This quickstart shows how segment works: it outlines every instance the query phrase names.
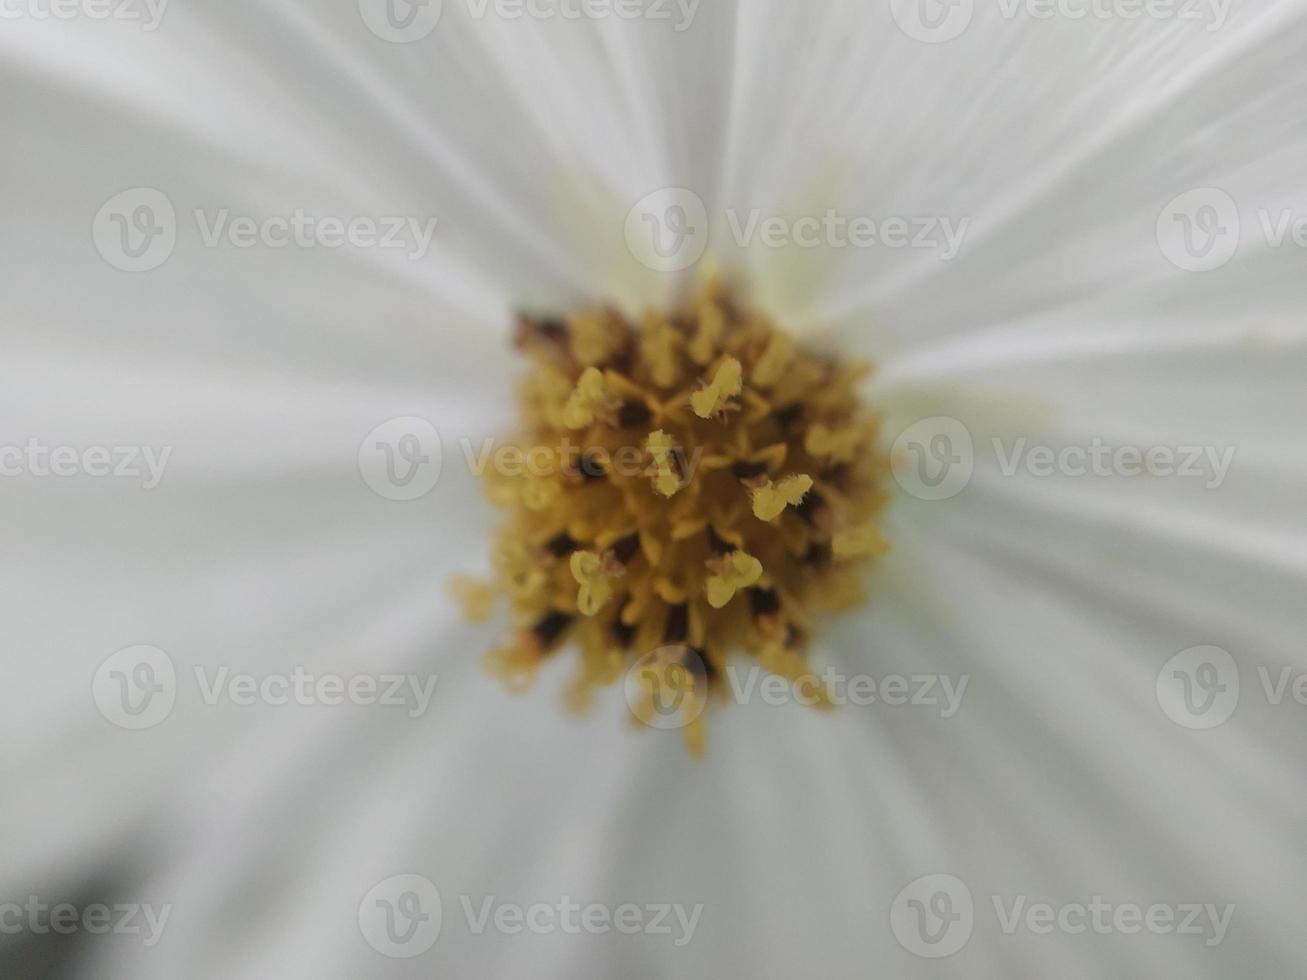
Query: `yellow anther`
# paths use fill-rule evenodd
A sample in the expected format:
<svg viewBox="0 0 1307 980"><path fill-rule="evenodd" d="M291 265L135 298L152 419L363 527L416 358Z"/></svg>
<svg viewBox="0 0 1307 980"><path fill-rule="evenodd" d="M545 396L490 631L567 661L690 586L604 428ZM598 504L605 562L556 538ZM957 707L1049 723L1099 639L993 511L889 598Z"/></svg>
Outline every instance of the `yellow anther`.
<svg viewBox="0 0 1307 980"><path fill-rule="evenodd" d="M596 365L606 360L611 351L611 333L607 319L602 313L575 315L569 322L570 348L579 365Z"/></svg>
<svg viewBox="0 0 1307 980"><path fill-rule="evenodd" d="M689 345L689 353L692 360L697 364L704 366L710 363L719 347L725 332L726 323L724 314L716 304L708 302L701 305L698 317L698 328Z"/></svg>
<svg viewBox="0 0 1307 980"><path fill-rule="evenodd" d="M590 367L583 372L568 400L563 412L563 421L566 427L577 430L586 428L594 423L597 416L604 412L608 404L609 398L603 375L598 368Z"/></svg>
<svg viewBox="0 0 1307 980"><path fill-rule="evenodd" d="M793 345L788 336L780 333L774 333L755 365L752 374L752 379L755 384L764 387L770 387L780 380L784 372L793 359Z"/></svg>
<svg viewBox="0 0 1307 980"><path fill-rule="evenodd" d="M795 696L799 701L822 710L827 710L833 707L830 695L821 679L812 673L805 657L801 654L785 647L783 643L773 642L765 645L759 655L760 665L767 671L791 682Z"/></svg>
<svg viewBox="0 0 1307 980"><path fill-rule="evenodd" d="M680 334L659 318L647 321L646 332L641 344L641 354L650 367L650 373L655 384L664 388L671 387L676 383L678 376L677 348L680 342Z"/></svg>
<svg viewBox="0 0 1307 980"><path fill-rule="evenodd" d="M759 560L743 551L735 550L720 561L720 569L706 580L706 592L709 603L714 609L720 609L727 605L739 590L752 586L762 577L763 567Z"/></svg>
<svg viewBox="0 0 1307 980"><path fill-rule="evenodd" d="M777 484L767 480L760 486L753 490L753 513L758 519L769 522L780 516L787 506L798 506L813 486L813 480L807 475L800 474L786 477Z"/></svg>
<svg viewBox="0 0 1307 980"><path fill-rule="evenodd" d="M888 544L873 526L846 529L836 533L832 539L832 552L835 558L844 559L884 553L888 548Z"/></svg>
<svg viewBox="0 0 1307 980"><path fill-rule="evenodd" d="M570 557L570 569L573 577L579 586L577 602L579 611L586 616L594 616L612 597L613 592L603 560L598 554L588 551L576 551Z"/></svg>
<svg viewBox="0 0 1307 980"><path fill-rule="evenodd" d="M681 487L681 480L674 466L673 460L674 442L663 430L656 430L648 437L647 447L653 459L655 469L654 486L658 493L671 498Z"/></svg>
<svg viewBox="0 0 1307 980"><path fill-rule="evenodd" d="M482 623L490 618L496 593L490 583L465 575L455 575L449 580L448 587L450 595L458 605L465 620L472 623Z"/></svg>
<svg viewBox="0 0 1307 980"><path fill-rule="evenodd" d="M661 577L655 580L653 588L656 595L670 606L681 605L687 602L688 595L685 589L670 578Z"/></svg>
<svg viewBox="0 0 1307 980"><path fill-rule="evenodd" d="M813 456L828 457L846 461L852 459L863 440L863 433L860 428L854 427L832 430L822 424L813 426L808 432L805 441L805 450Z"/></svg>
<svg viewBox="0 0 1307 980"><path fill-rule="evenodd" d="M730 399L740 395L743 389L743 373L740 361L730 357L719 366L712 382L691 396L691 404L696 416L706 420L724 411Z"/></svg>
<svg viewBox="0 0 1307 980"><path fill-rule="evenodd" d="M526 635L517 638L514 642L492 650L488 653L485 662L487 670L494 675L499 677L508 689L516 693L524 693L533 685L541 658L541 649Z"/></svg>
<svg viewBox="0 0 1307 980"><path fill-rule="evenodd" d="M520 498L523 505L530 511L542 511L548 508L558 496L562 489L557 482L541 478L523 483L521 487Z"/></svg>

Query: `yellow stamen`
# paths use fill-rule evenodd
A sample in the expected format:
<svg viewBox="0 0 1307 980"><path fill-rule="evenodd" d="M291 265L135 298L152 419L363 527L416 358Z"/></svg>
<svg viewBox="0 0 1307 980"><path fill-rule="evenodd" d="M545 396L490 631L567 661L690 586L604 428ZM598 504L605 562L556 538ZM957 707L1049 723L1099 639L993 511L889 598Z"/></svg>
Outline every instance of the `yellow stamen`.
<svg viewBox="0 0 1307 980"><path fill-rule="evenodd" d="M729 401L742 393L743 387L743 373L741 363L733 357L723 362L717 370L712 382L691 396L691 405L696 415L704 420L719 414L725 410Z"/></svg>
<svg viewBox="0 0 1307 980"><path fill-rule="evenodd" d="M706 580L706 593L709 604L715 609L720 609L726 606L740 589L751 587L761 578L763 571L762 563L756 558L741 550L735 550L720 561L720 570Z"/></svg>
<svg viewBox="0 0 1307 980"><path fill-rule="evenodd" d="M678 728L693 755L705 751L707 706L723 685L726 659L740 649L822 705L806 652L816 613L836 611L861 600L864 559L887 548L873 523L886 498L880 483L889 466L876 449L879 419L858 397L858 374L840 359L798 347L771 321L713 283L684 307L647 313L634 322L608 307L529 319L519 329L518 344L531 366L522 389L520 440L512 444L534 465L524 471L488 473L491 500L508 515L493 552L494 588L466 578L452 588L468 616L480 620L491 612L491 594L505 596L513 618L510 641L489 655L488 666L514 688L525 688L566 647L581 650L564 696L571 707L582 711L600 688L620 682L634 716L657 728ZM636 678L633 672L652 654L652 668ZM800 519L786 519L786 508L799 508Z"/></svg>
<svg viewBox="0 0 1307 980"><path fill-rule="evenodd" d="M569 322L570 345L577 362L583 365L595 365L603 362L611 352L612 334L608 327L607 318L601 312L573 317Z"/></svg>
<svg viewBox="0 0 1307 980"><path fill-rule="evenodd" d="M880 554L888 550L888 544L874 527L866 526L838 531L832 538L832 553L838 560Z"/></svg>
<svg viewBox="0 0 1307 980"><path fill-rule="evenodd" d="M570 572L579 586L577 604L579 611L584 615L590 617L596 615L611 598L613 593L609 578L609 574L600 555L589 551L576 551L570 557Z"/></svg>
<svg viewBox="0 0 1307 980"><path fill-rule="evenodd" d="M704 366L711 362L723 336L726 324L724 315L719 307L713 302L705 302L699 311L698 328L689 346L690 357L697 365Z"/></svg>
<svg viewBox="0 0 1307 980"><path fill-rule="evenodd" d="M589 367L582 374L563 411L563 421L565 426L574 430L584 429L593 424L598 416L606 409L609 398L602 371L595 367Z"/></svg>
<svg viewBox="0 0 1307 980"><path fill-rule="evenodd" d="M782 514L787 506L798 506L813 486L813 480L807 475L800 474L787 477L775 485L768 478L753 491L753 513L760 520L769 522L774 520Z"/></svg>
<svg viewBox="0 0 1307 980"><path fill-rule="evenodd" d="M793 344L786 335L779 333L773 334L764 351L754 366L751 376L752 383L768 389L778 381L793 359Z"/></svg>
<svg viewBox="0 0 1307 980"><path fill-rule="evenodd" d="M659 317L653 316L646 320L646 332L641 344L641 353L650 366L650 371L653 382L659 387L668 388L676 383L678 373L677 350L680 345L680 335Z"/></svg>
<svg viewBox="0 0 1307 980"><path fill-rule="evenodd" d="M847 461L853 458L859 448L865 441L865 435L856 427L847 427L833 430L824 425L817 424L810 429L805 440L805 449L811 455L821 457L829 457L839 461Z"/></svg>
<svg viewBox="0 0 1307 980"><path fill-rule="evenodd" d="M666 497L672 497L681 487L681 480L674 467L672 456L675 446L670 436L660 429L648 436L647 447L653 459L655 469L654 486L658 493Z"/></svg>
<svg viewBox="0 0 1307 980"><path fill-rule="evenodd" d="M454 575L449 581L448 588L451 596L459 606L463 616L468 622L481 623L490 618L496 592L489 583L466 575Z"/></svg>

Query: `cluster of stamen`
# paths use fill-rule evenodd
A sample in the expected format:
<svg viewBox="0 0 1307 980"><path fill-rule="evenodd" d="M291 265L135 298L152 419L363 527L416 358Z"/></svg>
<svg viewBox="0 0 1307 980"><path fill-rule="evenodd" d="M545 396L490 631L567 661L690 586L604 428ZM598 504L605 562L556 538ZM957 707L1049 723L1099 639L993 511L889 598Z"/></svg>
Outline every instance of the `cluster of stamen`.
<svg viewBox="0 0 1307 980"><path fill-rule="evenodd" d="M523 387L524 430L517 444L523 453L555 464L490 476L490 498L509 513L494 550L495 588L507 596L516 624L511 641L488 656L489 667L515 688L528 686L544 661L573 640L580 650L579 670L568 690L570 705L582 711L598 688L613 684L639 663L649 680L649 703L634 710L653 713L660 683L676 684L682 696L687 743L697 754L704 750L703 702L722 690L728 654L743 650L768 670L795 681L811 680L806 658L816 613L849 608L861 601L860 566L886 548L872 521L883 504L884 460L875 452L879 419L864 408L856 391L870 369L800 349L767 318L743 307L718 286L712 285L671 317L648 312L638 324L609 309L590 310L560 321L522 315L515 342L533 364ZM484 613L488 593L462 582L464 603Z"/></svg>

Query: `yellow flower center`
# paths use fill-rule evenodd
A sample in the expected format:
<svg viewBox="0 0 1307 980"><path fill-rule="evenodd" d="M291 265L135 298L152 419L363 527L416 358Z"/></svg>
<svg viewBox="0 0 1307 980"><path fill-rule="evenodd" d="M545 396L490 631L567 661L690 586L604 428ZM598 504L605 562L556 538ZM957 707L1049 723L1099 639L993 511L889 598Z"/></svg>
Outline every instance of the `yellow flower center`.
<svg viewBox="0 0 1307 980"><path fill-rule="evenodd" d="M507 597L516 625L511 642L489 654L489 667L516 688L528 687L541 663L572 641L580 648L579 671L568 692L571 705L584 709L597 688L615 683L635 664L655 655L659 671L678 670L686 707L695 710L683 729L692 751L704 750L703 704L710 694L723 692L728 655L739 650L789 680L811 680L806 655L819 612L851 608L862 600L860 570L887 546L872 522L883 505L886 462L875 450L879 424L856 391L868 369L800 348L768 319L711 284L693 302L665 317L651 311L634 324L612 310L587 310L563 321L522 316L516 343L532 364L523 386L523 430L517 446L538 465L490 474L490 497L508 513L494 550L495 589ZM484 617L486 596L460 581L461 599Z"/></svg>

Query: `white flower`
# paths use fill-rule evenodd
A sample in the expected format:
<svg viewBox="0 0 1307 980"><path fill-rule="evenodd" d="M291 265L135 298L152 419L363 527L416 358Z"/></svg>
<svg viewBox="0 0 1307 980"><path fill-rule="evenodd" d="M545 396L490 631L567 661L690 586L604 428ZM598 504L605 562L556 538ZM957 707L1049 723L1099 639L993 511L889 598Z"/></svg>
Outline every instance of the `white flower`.
<svg viewBox="0 0 1307 980"><path fill-rule="evenodd" d="M4 149L0 281L9 343L0 366L8 644L0 930L40 945L50 923L28 901L75 904L79 977L457 977L1284 976L1302 972L1304 635L1307 322L1303 5L1214 0L1199 3L721 0L717 3L301 2L6 3L0 33ZM869 396L897 441L898 477L866 610L820 632L814 654L848 681L849 704L826 715L754 688L714 712L708 757L687 759L676 733L631 731L616 691L583 721L559 710L557 669L528 697L507 695L480 667L496 629L461 625L441 586L452 573L483 568L492 518L462 450L512 426L513 311L568 310L588 301L665 306L711 262L747 282L750 299L807 340L879 364ZM95 902L168 910L155 932L144 914L103 936L84 913Z"/></svg>

